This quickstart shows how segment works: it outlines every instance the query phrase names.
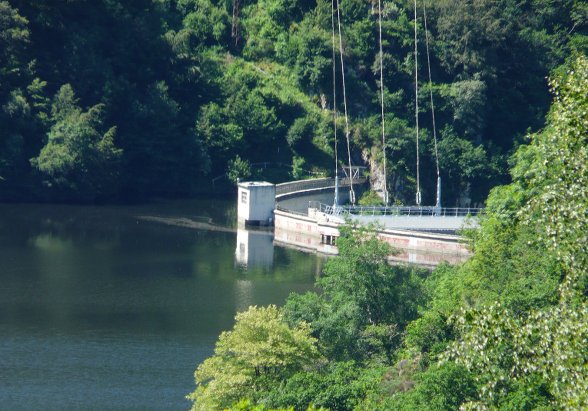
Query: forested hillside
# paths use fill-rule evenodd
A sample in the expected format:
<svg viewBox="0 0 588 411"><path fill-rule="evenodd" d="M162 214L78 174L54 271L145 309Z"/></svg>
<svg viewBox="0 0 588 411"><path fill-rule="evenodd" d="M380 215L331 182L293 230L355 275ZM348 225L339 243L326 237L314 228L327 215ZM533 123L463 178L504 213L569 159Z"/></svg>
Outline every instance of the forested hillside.
<svg viewBox="0 0 588 411"><path fill-rule="evenodd" d="M333 130L332 5L330 0L79 0L66 1L1 0L0 11L0 198L6 200L31 199L49 201L108 201L163 196L184 196L207 191L240 177L264 178L274 181L319 174L330 175L333 169ZM469 197L476 203L484 200L491 186L508 180L507 159L528 132L542 129L549 101L546 78L572 55L587 53L588 8L582 0L441 0L428 3L427 17L437 121L441 175L445 180L444 202L450 206ZM383 0L383 59L387 136L388 187L395 201L412 203L415 182L414 73L413 3L409 1ZM352 162L382 164L380 134L378 17L376 0L340 0L345 70L351 127ZM428 80L421 83L420 104L423 203L433 202L435 177ZM420 78L428 79L423 47L419 58ZM421 45L425 39L421 9L417 23ZM341 96L340 66L336 66L337 92ZM262 161L273 163L262 169L255 165ZM345 135L341 116L339 138ZM346 158L342 143L340 158ZM342 113L341 97L337 109Z"/></svg>
<svg viewBox="0 0 588 411"><path fill-rule="evenodd" d="M588 188L588 59L580 56L567 71L554 77L551 83L554 100L545 129L531 136L531 142L518 148L512 162L512 183L492 189L479 229L470 234L473 256L460 266L441 265L431 273L413 266L391 266L387 259L392 250L366 227L344 227L337 241L340 255L328 260L317 282L318 292L291 294L283 308L252 308L237 315L234 329L221 334L213 355L196 368L196 390L187 397L193 401L193 410L228 409L234 411L299 410L403 410L587 410L588 402Z"/></svg>

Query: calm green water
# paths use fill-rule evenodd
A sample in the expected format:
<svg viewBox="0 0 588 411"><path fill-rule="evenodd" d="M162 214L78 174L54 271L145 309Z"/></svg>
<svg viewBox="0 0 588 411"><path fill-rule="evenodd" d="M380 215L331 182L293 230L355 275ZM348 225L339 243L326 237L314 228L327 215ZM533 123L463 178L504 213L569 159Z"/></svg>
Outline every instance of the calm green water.
<svg viewBox="0 0 588 411"><path fill-rule="evenodd" d="M194 388L193 373L197 365L210 354L220 332L232 327L235 313L251 305L282 304L290 292L309 290L322 263L321 257L271 246L271 236L256 233L257 245L249 244L247 252L252 256L247 266L236 261L237 233L233 229L236 218L233 201L198 201L194 200L126 207L95 207L28 205L0 205L0 409L21 410L74 410L85 409L108 410L186 409L190 405L183 397ZM219 225L221 230L179 227L145 219L140 216L179 218Z"/></svg>

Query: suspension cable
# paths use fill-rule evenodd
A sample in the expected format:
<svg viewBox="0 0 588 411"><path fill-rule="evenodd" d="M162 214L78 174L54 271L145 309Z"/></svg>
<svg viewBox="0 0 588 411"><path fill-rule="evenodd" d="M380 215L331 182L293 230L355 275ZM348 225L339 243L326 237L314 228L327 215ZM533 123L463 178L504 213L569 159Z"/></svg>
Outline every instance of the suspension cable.
<svg viewBox="0 0 588 411"><path fill-rule="evenodd" d="M427 26L426 3L424 0L423 4L424 24L426 47L429 80L430 98L432 118L432 122L434 141L434 146L436 163L436 167L437 177L441 176L440 175L438 152L437 139L434 104L433 99L432 79L431 70L430 56L429 47L429 39Z"/></svg>
<svg viewBox="0 0 588 411"><path fill-rule="evenodd" d="M415 109L416 131L416 204L417 206L421 204L420 179L420 169L419 146L419 120L418 93L418 49L417 26L417 0L414 0L414 37L415 49L414 53L415 59Z"/></svg>
<svg viewBox="0 0 588 411"><path fill-rule="evenodd" d="M378 0L378 12L379 30L380 74L381 109L382 137L383 161L384 189L384 199L385 205L388 205L389 200L388 196L387 183L387 176L386 165L387 161L386 156L385 123L384 110L384 93L383 70L383 56L382 33L382 15L381 0Z"/></svg>
<svg viewBox="0 0 588 411"><path fill-rule="evenodd" d="M338 117L337 110L336 77L336 51L335 28L335 0L332 0L332 11L331 15L332 25L332 60L333 64L332 68L333 74L333 115L334 137L334 149L335 171L335 196L334 203L336 207L338 204L338 160L337 121Z"/></svg>
<svg viewBox="0 0 588 411"><path fill-rule="evenodd" d="M343 55L342 34L341 30L341 26L340 9L339 0L336 0L337 10L338 31L339 37L339 48L341 63L342 82L343 88L343 99L345 116L346 130L346 137L348 157L349 168L350 190L350 200L352 204L355 204L355 194L353 188L353 182L350 143L349 126L347 104L346 94L345 77L345 73Z"/></svg>

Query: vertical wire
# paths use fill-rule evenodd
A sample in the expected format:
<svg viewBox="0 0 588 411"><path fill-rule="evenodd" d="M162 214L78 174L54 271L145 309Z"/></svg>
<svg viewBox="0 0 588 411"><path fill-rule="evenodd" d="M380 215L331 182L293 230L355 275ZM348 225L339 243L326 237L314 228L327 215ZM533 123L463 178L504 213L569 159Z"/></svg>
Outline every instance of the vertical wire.
<svg viewBox="0 0 588 411"><path fill-rule="evenodd" d="M381 111L382 133L383 161L384 187L384 200L386 205L388 205L387 175L386 162L387 164L386 153L385 124L384 109L384 93L383 70L383 56L382 33L382 15L381 0L378 0L379 32L380 61L380 80L381 102Z"/></svg>
<svg viewBox="0 0 588 411"><path fill-rule="evenodd" d="M436 163L436 167L437 177L441 176L440 175L439 164L438 152L437 139L436 129L435 112L433 99L432 82L431 68L429 46L429 39L427 27L426 2L423 2L424 26L425 31L426 47L429 78L430 99L432 116L432 121L434 140L434 144Z"/></svg>
<svg viewBox="0 0 588 411"><path fill-rule="evenodd" d="M419 146L419 126L418 103L418 50L417 27L417 0L414 0L414 23L415 63L415 112L416 134L416 204L420 205L421 201L420 188L420 169Z"/></svg>
<svg viewBox="0 0 588 411"><path fill-rule="evenodd" d="M345 117L346 129L346 134L348 157L349 167L350 189L350 195L352 204L356 203L355 202L353 186L352 165L351 161L350 146L349 126L347 104L346 92L345 79L345 73L343 56L342 35L341 28L340 9L339 0L336 0L337 10L338 31L339 37L339 44L341 64L342 77L343 93L343 97Z"/></svg>
<svg viewBox="0 0 588 411"><path fill-rule="evenodd" d="M337 135L337 103L336 96L337 98L336 89L336 51L335 28L335 19L334 15L335 11L335 0L332 0L332 14L331 18L332 22L332 45L333 77L333 114L334 136L334 147L335 169L335 178L339 177L338 176L338 166Z"/></svg>

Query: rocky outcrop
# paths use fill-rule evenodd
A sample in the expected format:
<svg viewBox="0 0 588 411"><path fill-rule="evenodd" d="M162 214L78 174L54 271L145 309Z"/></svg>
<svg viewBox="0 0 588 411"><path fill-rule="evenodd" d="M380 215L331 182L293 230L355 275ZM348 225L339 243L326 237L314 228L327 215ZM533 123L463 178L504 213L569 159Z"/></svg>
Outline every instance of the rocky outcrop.
<svg viewBox="0 0 588 411"><path fill-rule="evenodd" d="M363 150L362 154L362 158L367 165L368 163L369 175L369 181L371 190L375 191L379 195L382 200L384 199L385 183L384 169L383 164L381 158L381 153L374 146L370 149Z"/></svg>

